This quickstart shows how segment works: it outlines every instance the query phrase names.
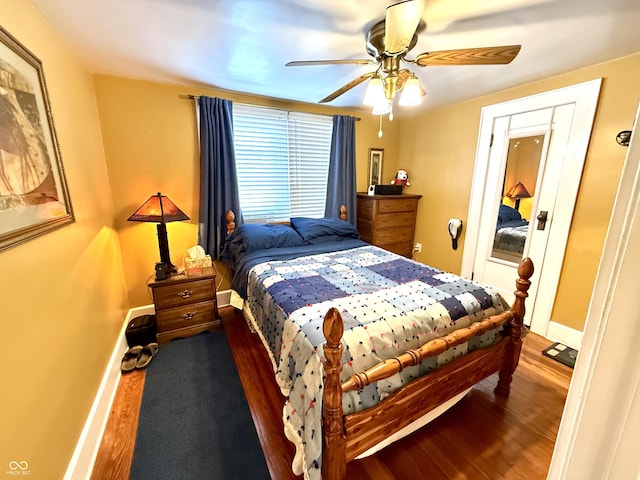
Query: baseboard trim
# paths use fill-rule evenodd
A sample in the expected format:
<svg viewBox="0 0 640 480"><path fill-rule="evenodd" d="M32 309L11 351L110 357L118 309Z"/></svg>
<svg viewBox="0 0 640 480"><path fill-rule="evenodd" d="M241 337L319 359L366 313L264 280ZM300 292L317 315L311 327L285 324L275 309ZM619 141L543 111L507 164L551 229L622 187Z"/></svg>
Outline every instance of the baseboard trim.
<svg viewBox="0 0 640 480"><path fill-rule="evenodd" d="M127 325L131 318L142 315L155 313L153 304L129 310L104 373L101 383L69 464L63 479L67 480L90 479L96 458L115 397L121 374L121 359L127 348L125 333Z"/></svg>
<svg viewBox="0 0 640 480"><path fill-rule="evenodd" d="M559 342L579 351L582 343L583 332L579 331L558 323L550 321L547 330L546 338L555 342Z"/></svg>

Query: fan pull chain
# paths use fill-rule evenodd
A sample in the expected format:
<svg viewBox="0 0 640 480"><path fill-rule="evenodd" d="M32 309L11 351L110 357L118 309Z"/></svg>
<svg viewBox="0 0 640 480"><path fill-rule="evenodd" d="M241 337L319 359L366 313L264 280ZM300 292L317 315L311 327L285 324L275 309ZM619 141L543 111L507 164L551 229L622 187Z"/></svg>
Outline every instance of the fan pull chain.
<svg viewBox="0 0 640 480"><path fill-rule="evenodd" d="M379 115L379 125L378 138L382 138L383 134L382 127L382 115Z"/></svg>

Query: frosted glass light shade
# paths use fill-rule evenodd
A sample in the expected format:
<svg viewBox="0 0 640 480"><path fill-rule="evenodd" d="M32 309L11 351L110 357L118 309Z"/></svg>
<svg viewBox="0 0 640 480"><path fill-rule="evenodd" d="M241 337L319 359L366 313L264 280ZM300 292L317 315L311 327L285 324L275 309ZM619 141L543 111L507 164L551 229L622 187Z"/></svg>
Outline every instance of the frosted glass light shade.
<svg viewBox="0 0 640 480"><path fill-rule="evenodd" d="M418 78L414 75L410 76L403 87L402 93L399 100L399 105L404 106L412 106L419 105L422 100L421 91L421 87Z"/></svg>
<svg viewBox="0 0 640 480"><path fill-rule="evenodd" d="M373 106L372 113L374 115L383 115L388 114L392 112L392 103L385 98L383 100L377 103Z"/></svg>
<svg viewBox="0 0 640 480"><path fill-rule="evenodd" d="M369 81L364 97L363 104L369 106L373 106L382 102L382 101L386 101L384 94L383 82L379 75L374 75Z"/></svg>

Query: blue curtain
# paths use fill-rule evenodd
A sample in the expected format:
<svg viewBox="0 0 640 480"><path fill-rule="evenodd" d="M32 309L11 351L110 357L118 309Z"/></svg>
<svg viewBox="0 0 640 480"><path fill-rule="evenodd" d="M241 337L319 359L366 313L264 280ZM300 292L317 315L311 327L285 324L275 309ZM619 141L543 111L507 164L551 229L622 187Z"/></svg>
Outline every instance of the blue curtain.
<svg viewBox="0 0 640 480"><path fill-rule="evenodd" d="M347 208L347 220L354 225L356 224L356 176L355 153L355 116L334 115L327 189L325 213L326 218L339 217L340 206L344 204Z"/></svg>
<svg viewBox="0 0 640 480"><path fill-rule="evenodd" d="M198 242L214 259L220 259L220 251L226 236L226 226L225 215L228 210L232 210L236 215L236 225L240 225L242 221L239 198L233 139L232 101L202 96L199 99L200 129L200 192Z"/></svg>

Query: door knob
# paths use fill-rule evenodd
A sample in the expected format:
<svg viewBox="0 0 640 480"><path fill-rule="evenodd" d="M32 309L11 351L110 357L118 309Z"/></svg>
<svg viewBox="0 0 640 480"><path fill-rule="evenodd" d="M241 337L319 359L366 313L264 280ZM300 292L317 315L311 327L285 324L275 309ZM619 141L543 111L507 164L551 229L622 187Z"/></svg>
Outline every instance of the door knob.
<svg viewBox="0 0 640 480"><path fill-rule="evenodd" d="M540 211L536 218L537 218L538 222L537 226L537 230L545 230L547 220L548 216L548 211Z"/></svg>

